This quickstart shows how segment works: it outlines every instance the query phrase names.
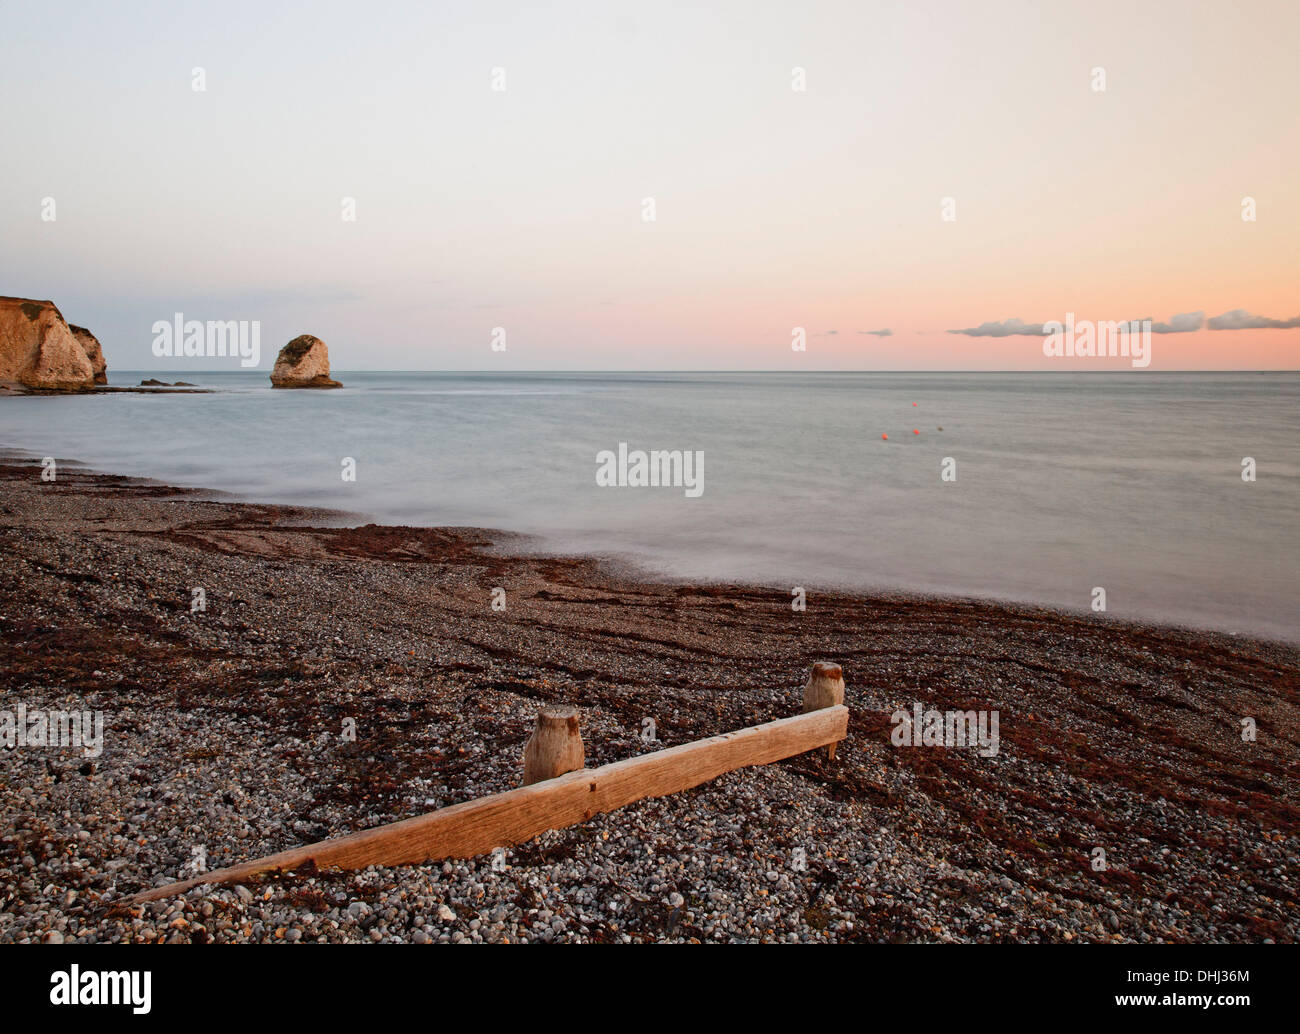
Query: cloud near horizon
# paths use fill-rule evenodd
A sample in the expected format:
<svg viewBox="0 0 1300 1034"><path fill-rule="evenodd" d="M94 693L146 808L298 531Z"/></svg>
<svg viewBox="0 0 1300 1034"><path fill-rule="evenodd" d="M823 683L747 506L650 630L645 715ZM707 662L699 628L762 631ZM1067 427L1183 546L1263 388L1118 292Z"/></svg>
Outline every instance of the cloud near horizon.
<svg viewBox="0 0 1300 1034"><path fill-rule="evenodd" d="M1235 309L1208 320L1208 329L1215 330L1267 329L1287 329L1300 328L1300 315L1287 320L1280 320L1256 315L1242 309Z"/></svg>
<svg viewBox="0 0 1300 1034"><path fill-rule="evenodd" d="M856 333L860 335L870 335L880 337L885 337L892 336L892 331L889 327L876 330L860 330Z"/></svg>
<svg viewBox="0 0 1300 1034"><path fill-rule="evenodd" d="M1151 333L1163 334L1184 333L1200 330L1205 323L1205 314L1202 309L1194 312L1177 314L1170 318L1169 323L1152 321Z"/></svg>
<svg viewBox="0 0 1300 1034"><path fill-rule="evenodd" d="M1204 310L1175 314L1168 322L1152 321L1151 333L1162 334L1189 333L1205 328L1212 330L1277 329L1300 329L1300 315L1286 321L1259 316L1242 309L1235 309L1206 321ZM1045 323L1029 324L1015 317L1000 321L990 321L976 327L947 330L951 334L959 334L974 337L1046 336Z"/></svg>
<svg viewBox="0 0 1300 1034"><path fill-rule="evenodd" d="M947 330L951 334L959 334L974 337L999 337L1024 335L1029 336L1045 336L1044 324L1028 324L1017 318L1010 318L1002 321L991 321L972 328L957 329Z"/></svg>

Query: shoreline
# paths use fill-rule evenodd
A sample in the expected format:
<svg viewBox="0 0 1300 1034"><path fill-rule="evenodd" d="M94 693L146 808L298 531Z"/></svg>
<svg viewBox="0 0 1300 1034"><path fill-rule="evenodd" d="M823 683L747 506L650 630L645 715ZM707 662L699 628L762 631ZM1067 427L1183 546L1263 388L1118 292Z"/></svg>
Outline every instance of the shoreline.
<svg viewBox="0 0 1300 1034"><path fill-rule="evenodd" d="M77 702L105 711L105 752L91 761L66 750L3 751L0 883L13 888L0 907L0 940L1291 940L1300 932L1294 874L1300 843L1300 676L1300 650L1285 642L959 597L819 592L796 614L785 589L650 579L598 558L511 551L525 537L486 529L312 526L310 508L224 501L210 493L61 466L57 483L40 483L38 467L3 461L0 533L8 559L0 578L0 634L6 699L52 708ZM488 859L269 879L246 888L201 887L181 899L125 909L128 895L177 878L200 846L208 869L510 788L537 706L562 702L579 706L589 767L794 713L812 660L843 663L852 718L835 764L813 754L727 775L689 792L639 803L511 849L501 872ZM893 747L890 714L912 706L1000 711L1002 748L994 758L959 749ZM1240 740L1239 716L1256 718L1258 742ZM644 718L653 717L661 744L641 741ZM193 588L205 588L207 610L191 613ZM339 737L343 718L356 720L356 742ZM492 588L505 588L506 610L491 609ZM1104 872L1091 867L1096 846L1111 859Z"/></svg>
<svg viewBox="0 0 1300 1034"><path fill-rule="evenodd" d="M232 490L174 484L163 478L113 472L75 459L55 457L60 469L69 468L80 474L109 479L128 487L166 488L193 499L293 513L309 528L396 528L484 536L508 555L523 558L582 561L602 565L610 577L665 586L711 586L784 594L789 589L766 580L694 578L670 572L633 553L610 551L583 553L552 547L543 533L474 525L413 525L381 523L370 512L254 498ZM1294 639L1248 629L1236 630L1162 617L1096 615L1087 609L1050 602L970 592L918 589L896 586L860 587L850 583L828 582L816 591L818 596L945 605L969 603L1043 619L1081 619L1154 633L1173 633L1220 640L1228 647L1246 643L1300 651L1300 629ZM39 464L36 452L0 444L0 468Z"/></svg>

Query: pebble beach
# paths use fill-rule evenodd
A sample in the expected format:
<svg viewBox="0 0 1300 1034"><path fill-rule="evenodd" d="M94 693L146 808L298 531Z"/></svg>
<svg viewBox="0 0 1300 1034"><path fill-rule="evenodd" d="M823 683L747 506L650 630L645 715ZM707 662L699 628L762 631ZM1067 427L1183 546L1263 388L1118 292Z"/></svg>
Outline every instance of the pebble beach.
<svg viewBox="0 0 1300 1034"><path fill-rule="evenodd" d="M190 942L1060 942L1292 942L1300 931L1300 649L1272 641L967 599L809 592L806 611L793 611L788 587L647 581L606 558L540 555L507 531L349 525L346 514L246 503L60 464L54 483L28 462L0 464L0 708L103 711L103 751L25 747L0 751L0 943ZM135 905L131 895L210 870L519 786L521 753L540 706L577 706L589 767L799 713L801 688L814 661L842 664L851 720L834 762L822 750L728 774L693 790L641 802L483 857L346 872L304 869ZM916 705L1000 713L1000 750L894 745L891 715Z"/></svg>

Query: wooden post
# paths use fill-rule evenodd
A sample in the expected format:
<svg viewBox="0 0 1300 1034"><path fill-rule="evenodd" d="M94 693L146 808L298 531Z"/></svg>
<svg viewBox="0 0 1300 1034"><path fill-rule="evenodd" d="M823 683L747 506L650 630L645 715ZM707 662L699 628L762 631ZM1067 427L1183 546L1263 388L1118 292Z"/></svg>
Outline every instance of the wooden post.
<svg viewBox="0 0 1300 1034"><path fill-rule="evenodd" d="M449 806L426 814L314 844L306 845L139 893L132 902L155 900L184 892L201 884L237 882L271 871L291 872L312 861L318 868L356 869L481 856L498 847L522 843L547 830L568 827L648 797L660 797L695 787L735 769L772 763L843 739L847 734L848 709L840 705L642 754L593 769L583 769L527 786Z"/></svg>
<svg viewBox="0 0 1300 1034"><path fill-rule="evenodd" d="M566 706L547 706L538 713L535 728L526 745L523 756L524 771L522 785L526 785L553 778L584 767L585 755L579 727L577 708Z"/></svg>
<svg viewBox="0 0 1300 1034"><path fill-rule="evenodd" d="M828 662L818 662L813 664L809 680L804 689L803 714L825 708L844 705L845 686L840 665ZM837 744L832 742L827 748L829 760L834 760Z"/></svg>

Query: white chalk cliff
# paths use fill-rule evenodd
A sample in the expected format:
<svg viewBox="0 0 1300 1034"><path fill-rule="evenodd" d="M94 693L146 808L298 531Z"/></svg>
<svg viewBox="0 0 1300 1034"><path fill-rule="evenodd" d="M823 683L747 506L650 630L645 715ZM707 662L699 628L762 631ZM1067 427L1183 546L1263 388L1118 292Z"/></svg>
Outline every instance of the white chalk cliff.
<svg viewBox="0 0 1300 1034"><path fill-rule="evenodd" d="M0 385L10 390L80 391L93 389L96 379L96 368L57 308L51 301L0 297Z"/></svg>

